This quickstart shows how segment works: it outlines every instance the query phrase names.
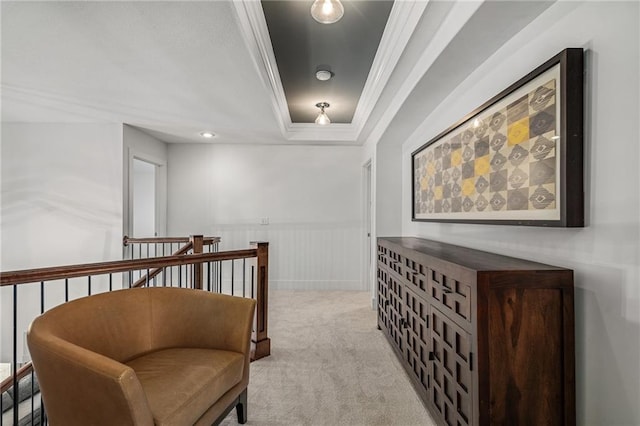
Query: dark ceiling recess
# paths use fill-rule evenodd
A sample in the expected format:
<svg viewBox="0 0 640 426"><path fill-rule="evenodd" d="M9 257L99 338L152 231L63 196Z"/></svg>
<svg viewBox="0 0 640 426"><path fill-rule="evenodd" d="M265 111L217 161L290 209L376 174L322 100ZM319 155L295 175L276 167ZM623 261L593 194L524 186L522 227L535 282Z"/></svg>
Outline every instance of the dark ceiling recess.
<svg viewBox="0 0 640 426"><path fill-rule="evenodd" d="M342 1L345 11L342 19L335 24L321 24L315 21L310 14L312 1L280 1L264 0L262 4L292 123L313 123L319 111L314 105L319 102L327 102L331 105L326 111L333 123L351 123L355 110L368 75L394 1ZM315 73L322 68L333 72L333 78L327 81L316 80Z"/></svg>

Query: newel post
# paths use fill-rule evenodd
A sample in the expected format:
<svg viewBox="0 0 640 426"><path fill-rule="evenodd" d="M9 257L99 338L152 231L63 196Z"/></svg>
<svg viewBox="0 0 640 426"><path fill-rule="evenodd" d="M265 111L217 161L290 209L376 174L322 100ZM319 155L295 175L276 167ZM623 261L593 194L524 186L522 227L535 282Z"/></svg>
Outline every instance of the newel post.
<svg viewBox="0 0 640 426"><path fill-rule="evenodd" d="M194 289L203 289L203 263L193 263L192 285ZM190 235L190 241L193 245L192 249L194 254L199 254L203 253L203 235Z"/></svg>
<svg viewBox="0 0 640 426"><path fill-rule="evenodd" d="M257 249L256 297L257 304L256 309L256 332L252 339L254 350L253 359L256 360L270 355L270 339L268 336L268 252L269 242L251 242Z"/></svg>

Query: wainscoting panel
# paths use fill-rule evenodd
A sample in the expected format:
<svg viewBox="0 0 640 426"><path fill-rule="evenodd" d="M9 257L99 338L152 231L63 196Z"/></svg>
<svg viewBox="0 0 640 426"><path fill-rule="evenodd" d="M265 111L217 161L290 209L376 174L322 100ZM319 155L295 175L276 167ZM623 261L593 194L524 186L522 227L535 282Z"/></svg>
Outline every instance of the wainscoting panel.
<svg viewBox="0 0 640 426"><path fill-rule="evenodd" d="M233 224L215 225L209 234L221 237L220 251L245 248L250 241L269 241L269 284L271 289L304 290L351 290L366 291L369 287L362 278L361 269L363 228L360 222L342 222L338 223L275 223L267 225L249 224L231 225ZM223 281L230 279L226 270L223 277Z"/></svg>

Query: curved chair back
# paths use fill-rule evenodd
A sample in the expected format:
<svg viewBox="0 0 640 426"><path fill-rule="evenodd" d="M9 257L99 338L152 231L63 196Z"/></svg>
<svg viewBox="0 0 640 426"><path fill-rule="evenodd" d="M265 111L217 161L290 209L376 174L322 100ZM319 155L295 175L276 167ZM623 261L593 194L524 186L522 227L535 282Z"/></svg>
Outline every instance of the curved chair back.
<svg viewBox="0 0 640 426"><path fill-rule="evenodd" d="M27 339L35 371L39 381L47 414L52 425L81 424L87 418L108 418L111 424L126 425L131 424L140 425L153 424L153 419L142 387L134 371L124 363L154 351L171 348L207 348L237 352L245 355L245 365L242 383L248 384L250 341L255 300L188 289L168 288L140 288L103 293L74 300L47 311L32 322Z"/></svg>

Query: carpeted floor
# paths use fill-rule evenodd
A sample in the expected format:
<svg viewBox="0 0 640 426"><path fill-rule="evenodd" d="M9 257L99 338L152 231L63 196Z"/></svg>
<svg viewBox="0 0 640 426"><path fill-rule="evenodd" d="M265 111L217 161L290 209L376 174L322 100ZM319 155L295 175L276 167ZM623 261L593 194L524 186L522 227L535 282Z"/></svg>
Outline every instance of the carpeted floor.
<svg viewBox="0 0 640 426"><path fill-rule="evenodd" d="M375 313L370 307L370 295L364 292L330 291L272 291L269 302L269 334L272 340L271 355L251 364L251 372L248 399L248 425L435 425L411 386L409 380L381 331L377 330ZM222 422L225 426L237 424L235 410Z"/></svg>

